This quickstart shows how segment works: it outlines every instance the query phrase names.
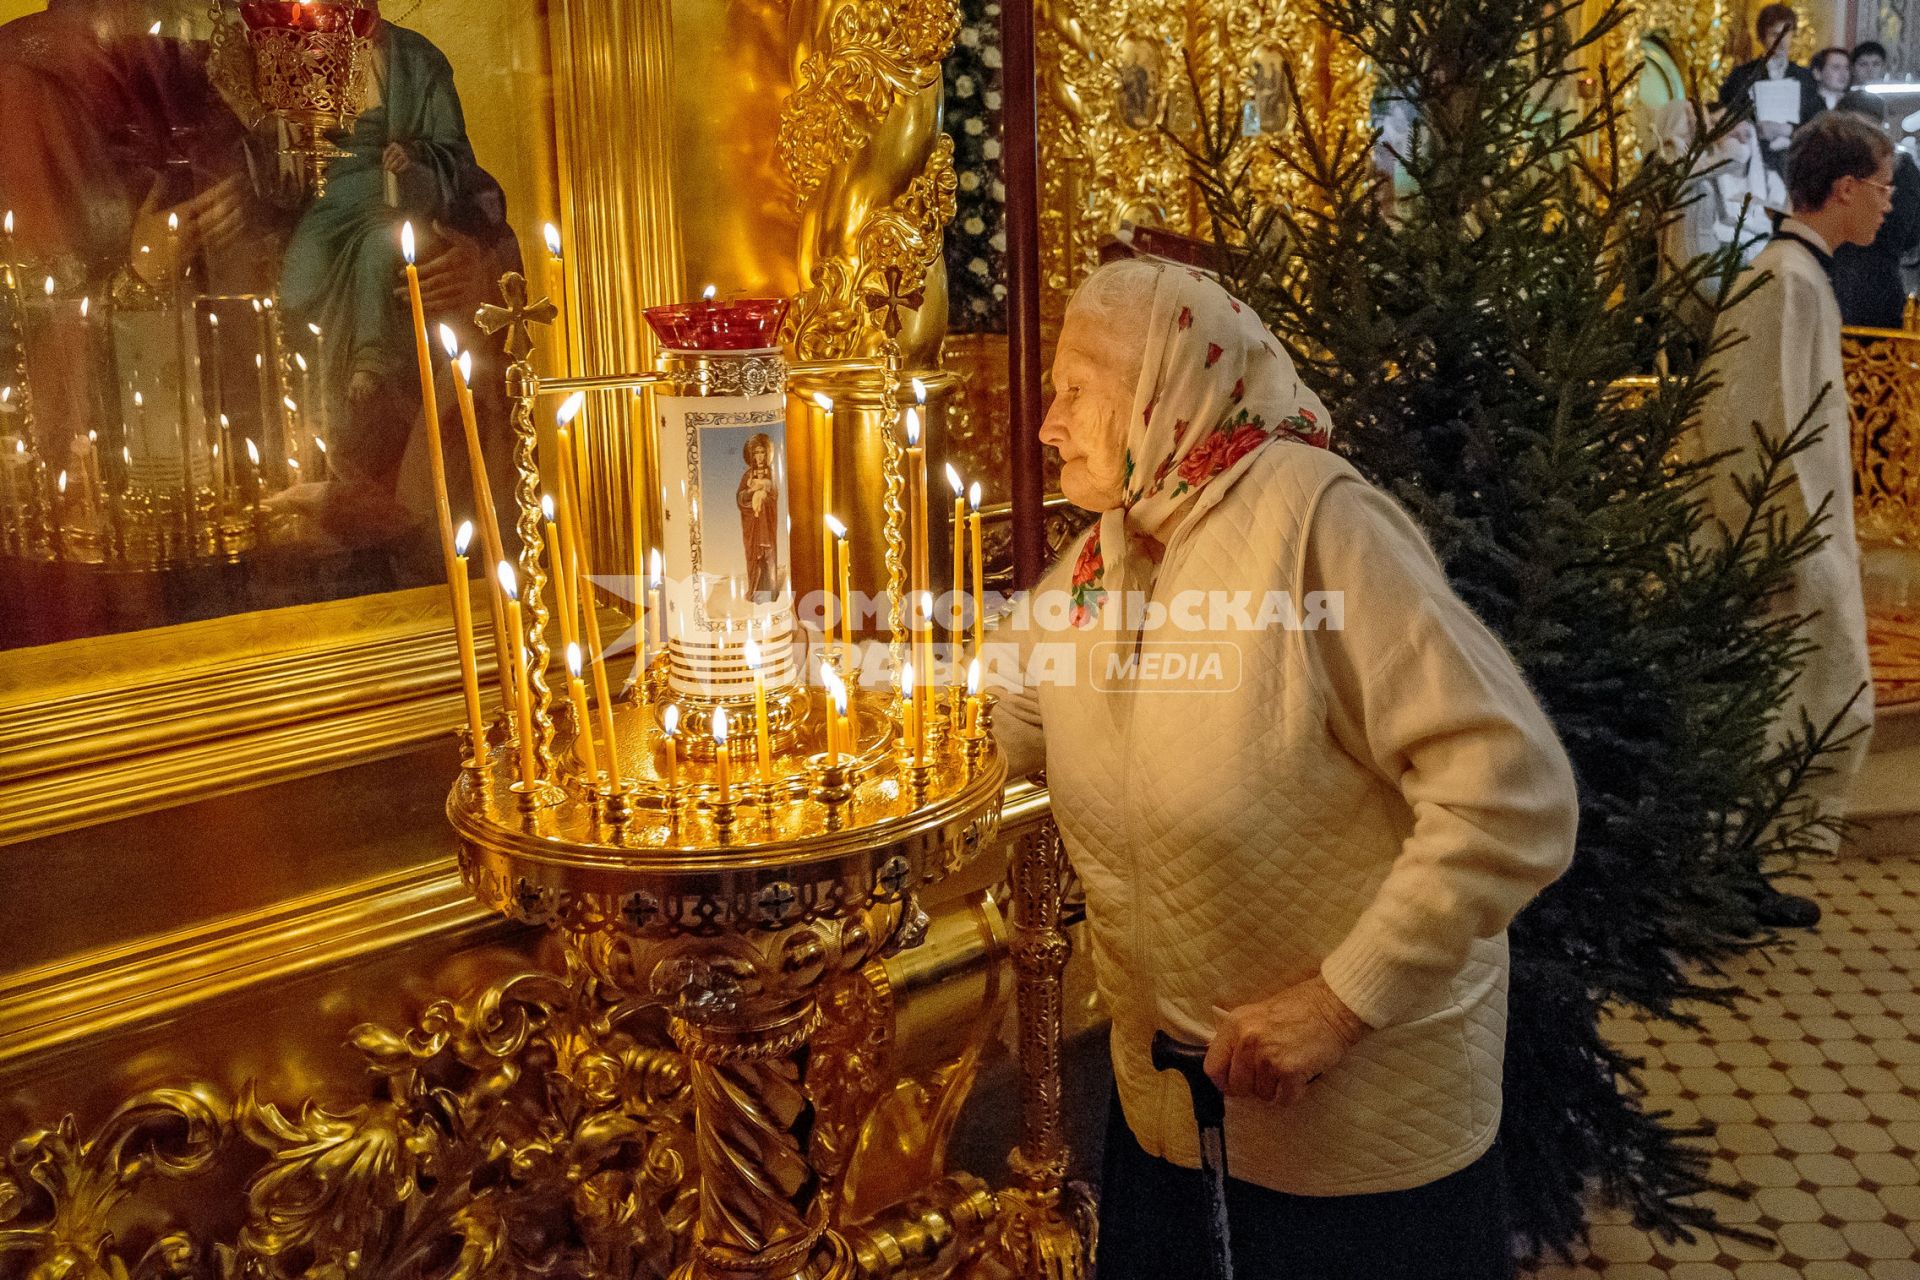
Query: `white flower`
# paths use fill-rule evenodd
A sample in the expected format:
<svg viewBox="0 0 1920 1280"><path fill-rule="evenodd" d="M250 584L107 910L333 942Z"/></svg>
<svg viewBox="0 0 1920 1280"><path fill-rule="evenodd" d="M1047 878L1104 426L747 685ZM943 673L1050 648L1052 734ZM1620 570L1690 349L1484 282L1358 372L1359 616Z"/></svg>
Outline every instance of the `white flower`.
<svg viewBox="0 0 1920 1280"><path fill-rule="evenodd" d="M977 173L970 171L966 171L959 174L958 181L960 189L971 192L977 190L980 185L980 179Z"/></svg>
<svg viewBox="0 0 1920 1280"><path fill-rule="evenodd" d="M970 136L978 136L984 133L985 129L983 121L976 116L966 118L963 126L964 132Z"/></svg>
<svg viewBox="0 0 1920 1280"><path fill-rule="evenodd" d="M999 91L988 91L983 98L984 105L990 110L998 110L1001 106L1001 95Z"/></svg>
<svg viewBox="0 0 1920 1280"><path fill-rule="evenodd" d="M976 298L971 301L970 306L971 311L977 315L984 315L988 310L988 304L985 299Z"/></svg>
<svg viewBox="0 0 1920 1280"><path fill-rule="evenodd" d="M974 94L976 87L975 82L971 76L961 75L954 81L954 88L956 96L969 97Z"/></svg>
<svg viewBox="0 0 1920 1280"><path fill-rule="evenodd" d="M988 160L997 159L1001 154L1001 143L996 139L988 139L982 145L982 155Z"/></svg>
<svg viewBox="0 0 1920 1280"><path fill-rule="evenodd" d="M983 233L985 229L984 221L976 215L966 219L963 223L963 228L966 233L972 235L978 235Z"/></svg>
<svg viewBox="0 0 1920 1280"><path fill-rule="evenodd" d="M988 275L988 264L983 258L975 257L968 264L968 270L973 274L983 277Z"/></svg>
<svg viewBox="0 0 1920 1280"><path fill-rule="evenodd" d="M999 68L1001 64L1001 54L999 48L990 46L984 49L981 54L981 59L984 65L990 68Z"/></svg>
<svg viewBox="0 0 1920 1280"><path fill-rule="evenodd" d="M997 299L1004 299L1007 291L1004 284L995 283L992 290L993 296Z"/></svg>
<svg viewBox="0 0 1920 1280"><path fill-rule="evenodd" d="M961 43L971 48L979 46L980 40L978 31L971 27L964 27L959 33L959 39Z"/></svg>
<svg viewBox="0 0 1920 1280"><path fill-rule="evenodd" d="M989 189L991 198L996 201L1004 202L1006 197L1004 183L998 180L994 180L991 184Z"/></svg>
<svg viewBox="0 0 1920 1280"><path fill-rule="evenodd" d="M1003 252L1006 250L1006 236L1004 230L995 234L989 241L991 247L998 251Z"/></svg>
<svg viewBox="0 0 1920 1280"><path fill-rule="evenodd" d="M984 12L987 17L998 17L1001 11L1001 6L997 3L991 3L985 6Z"/></svg>

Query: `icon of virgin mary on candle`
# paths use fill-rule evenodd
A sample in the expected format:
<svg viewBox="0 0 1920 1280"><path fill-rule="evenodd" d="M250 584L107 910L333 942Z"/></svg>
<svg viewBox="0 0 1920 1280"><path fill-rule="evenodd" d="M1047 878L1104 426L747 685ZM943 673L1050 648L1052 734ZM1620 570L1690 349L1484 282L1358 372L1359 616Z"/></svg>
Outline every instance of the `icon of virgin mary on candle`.
<svg viewBox="0 0 1920 1280"><path fill-rule="evenodd" d="M742 456L745 467L736 491L749 597L756 603L771 603L779 594L778 560L780 516L777 480L773 464L773 442L768 434L761 432L753 435L743 448Z"/></svg>

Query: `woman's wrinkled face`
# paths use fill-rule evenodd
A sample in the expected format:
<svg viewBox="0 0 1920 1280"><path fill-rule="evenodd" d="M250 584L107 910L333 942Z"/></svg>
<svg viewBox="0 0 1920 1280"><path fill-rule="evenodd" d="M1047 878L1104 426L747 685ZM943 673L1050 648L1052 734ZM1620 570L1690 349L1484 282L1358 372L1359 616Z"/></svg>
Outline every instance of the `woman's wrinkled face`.
<svg viewBox="0 0 1920 1280"><path fill-rule="evenodd" d="M1130 413L1141 352L1116 350L1112 335L1101 333L1098 325L1070 310L1063 324L1053 366L1054 399L1039 433L1042 442L1056 449L1064 460L1060 488L1068 500L1085 510L1102 512L1122 506L1126 422Z"/></svg>

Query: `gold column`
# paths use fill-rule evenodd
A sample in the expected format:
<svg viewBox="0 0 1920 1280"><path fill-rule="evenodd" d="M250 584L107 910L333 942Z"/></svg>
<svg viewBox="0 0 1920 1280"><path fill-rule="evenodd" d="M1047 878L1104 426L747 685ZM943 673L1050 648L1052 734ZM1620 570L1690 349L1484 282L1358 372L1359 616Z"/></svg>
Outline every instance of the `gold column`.
<svg viewBox="0 0 1920 1280"><path fill-rule="evenodd" d="M651 369L655 348L641 313L646 307L676 300L681 291L681 230L673 191L677 162L674 143L673 8L671 0L553 0L550 14L562 236L566 254L565 292L554 291L565 311L568 371L582 374ZM596 573L614 575L636 571L632 530L657 543L659 514L650 495L634 493L634 476L654 473L654 435L637 397L624 391L593 396L586 410L580 491Z"/></svg>

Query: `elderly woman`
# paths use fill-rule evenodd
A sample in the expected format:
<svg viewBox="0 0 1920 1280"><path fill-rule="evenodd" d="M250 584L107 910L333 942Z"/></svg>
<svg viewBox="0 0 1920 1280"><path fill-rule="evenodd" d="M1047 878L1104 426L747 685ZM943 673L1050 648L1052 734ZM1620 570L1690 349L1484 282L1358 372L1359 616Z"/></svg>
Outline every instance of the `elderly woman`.
<svg viewBox="0 0 1920 1280"><path fill-rule="evenodd" d="M1488 1278L1509 1274L1498 1151L1508 920L1570 861L1576 820L1574 780L1556 737L1504 649L1458 599L1410 518L1327 448L1328 417L1254 313L1203 276L1180 267L1125 260L1097 270L1069 305L1054 367L1055 399L1041 436L1061 452L1065 495L1101 516L1008 621L1021 670L1007 673L999 733L1017 768L1045 764L1058 826L1086 889L1097 985L1109 1013L1119 1115L1110 1124L1101 1224L1102 1277L1203 1275L1206 1235L1194 1119L1183 1080L1151 1069L1148 1045L1157 1028L1209 1046L1206 1071L1227 1093L1228 1194L1240 1276Z"/></svg>

